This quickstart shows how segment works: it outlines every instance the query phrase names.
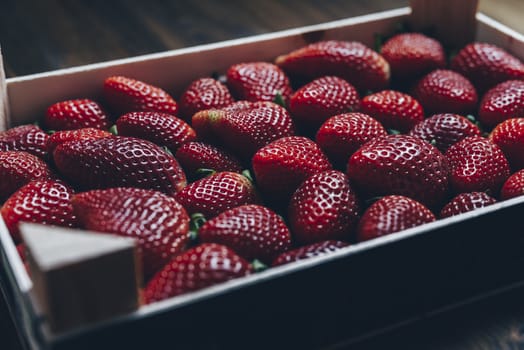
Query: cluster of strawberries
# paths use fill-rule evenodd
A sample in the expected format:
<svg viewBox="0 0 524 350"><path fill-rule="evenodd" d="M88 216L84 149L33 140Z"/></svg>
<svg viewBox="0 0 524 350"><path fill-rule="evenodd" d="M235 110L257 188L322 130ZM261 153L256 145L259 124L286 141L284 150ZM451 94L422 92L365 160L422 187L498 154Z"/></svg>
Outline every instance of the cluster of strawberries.
<svg viewBox="0 0 524 350"><path fill-rule="evenodd" d="M272 266L324 254L356 242L365 241L524 194L524 118L524 76L524 64L501 48L480 42L467 45L452 59L448 70L445 53L440 42L418 33L397 34L385 43L380 54L357 42L329 41L317 42L277 58L275 64L264 62L239 63L230 67L222 81L204 77L193 82L176 102L167 92L143 82L118 75L104 81L104 107L95 101L82 99L59 102L49 107L42 123L47 132L34 125L19 126L0 134L0 187L1 213L15 242L22 244L17 224L23 220L136 237L143 266L145 303L150 303L252 273L257 261ZM477 113L480 124L465 116ZM244 171L250 168L254 177Z"/></svg>

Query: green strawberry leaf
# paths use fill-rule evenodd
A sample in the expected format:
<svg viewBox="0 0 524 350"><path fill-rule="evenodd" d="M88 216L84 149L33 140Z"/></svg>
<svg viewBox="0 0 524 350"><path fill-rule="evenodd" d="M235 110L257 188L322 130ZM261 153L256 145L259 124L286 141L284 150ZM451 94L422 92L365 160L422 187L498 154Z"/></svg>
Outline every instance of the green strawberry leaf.
<svg viewBox="0 0 524 350"><path fill-rule="evenodd" d="M118 136L118 132L116 124L112 126L111 126L109 130L109 132L116 136Z"/></svg>
<svg viewBox="0 0 524 350"><path fill-rule="evenodd" d="M287 108L286 103L281 93L279 92L277 92L273 101L275 103L285 108Z"/></svg>
<svg viewBox="0 0 524 350"><path fill-rule="evenodd" d="M258 259L254 259L251 263L252 269L256 272L260 272L265 270L268 269L268 266L259 260Z"/></svg>
<svg viewBox="0 0 524 350"><path fill-rule="evenodd" d="M190 223L189 236L191 241L196 241L198 238L198 232L199 230L207 220L206 219L204 215L200 213L195 213L191 215L190 219Z"/></svg>
<svg viewBox="0 0 524 350"><path fill-rule="evenodd" d="M211 175L215 174L217 172L213 169L204 168L200 168L196 170L196 174L201 178L204 178Z"/></svg>

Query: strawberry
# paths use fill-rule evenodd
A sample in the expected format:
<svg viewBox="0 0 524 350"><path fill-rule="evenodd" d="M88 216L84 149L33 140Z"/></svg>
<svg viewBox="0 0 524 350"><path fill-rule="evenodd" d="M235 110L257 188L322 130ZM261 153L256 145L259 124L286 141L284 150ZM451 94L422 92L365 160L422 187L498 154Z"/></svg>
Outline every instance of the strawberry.
<svg viewBox="0 0 524 350"><path fill-rule="evenodd" d="M488 91L481 100L478 115L480 121L489 128L495 127L498 124L509 118L524 117L524 81L512 80L497 85Z"/></svg>
<svg viewBox="0 0 524 350"><path fill-rule="evenodd" d="M188 142L179 147L176 152L175 157L183 168L188 177L193 179L197 177L197 173L199 169L210 169L218 172L227 171L240 173L242 170L242 164L233 155L219 148L203 142Z"/></svg>
<svg viewBox="0 0 524 350"><path fill-rule="evenodd" d="M293 193L305 179L314 174L331 169L332 167L327 158L316 143L307 138L298 136L291 136L282 138L275 141L257 151L252 160L252 165L258 185L264 193L266 193L270 199L280 202L280 205L287 206L287 201Z"/></svg>
<svg viewBox="0 0 524 350"><path fill-rule="evenodd" d="M475 42L466 46L455 56L451 62L451 68L467 77L477 88L481 92L485 91L499 83L507 80L516 79L520 80L524 79L524 65L520 60L501 48L491 44Z"/></svg>
<svg viewBox="0 0 524 350"><path fill-rule="evenodd" d="M5 152L0 152L0 178L2 179L0 182L0 202L4 201L21 187L33 180L40 179L50 179L54 176L46 163L38 157L26 152L20 151L7 151Z"/></svg>
<svg viewBox="0 0 524 350"><path fill-rule="evenodd" d="M397 195L393 195L383 197L371 205L364 213L359 223L357 230L358 241L365 241L431 222L436 220L434 214L426 207L422 204L410 198Z"/></svg>
<svg viewBox="0 0 524 350"><path fill-rule="evenodd" d="M276 258L272 261L272 266L278 266L297 261L302 260L308 259L313 257L326 255L338 250L344 247L349 246L349 243L341 241L327 240L329 241L324 241L315 243L305 246L288 251L281 254Z"/></svg>
<svg viewBox="0 0 524 350"><path fill-rule="evenodd" d="M251 267L247 261L237 255L230 249L224 246L216 244L203 244L186 251L176 257L171 261L150 280L144 290L144 295L145 303L148 304L217 284L247 275L251 272Z"/></svg>
<svg viewBox="0 0 524 350"><path fill-rule="evenodd" d="M393 77L398 80L407 80L419 77L435 69L444 68L446 64L446 59L444 50L441 44L436 40L419 33L403 33L394 36L384 43L381 49L381 53L391 67L391 72Z"/></svg>
<svg viewBox="0 0 524 350"><path fill-rule="evenodd" d="M24 151L43 158L47 158L46 143L49 136L41 129L38 126L30 124L31 125L24 125L12 128L6 131L0 132L0 151Z"/></svg>
<svg viewBox="0 0 524 350"><path fill-rule="evenodd" d="M361 107L361 111L377 120L387 129L395 129L404 133L409 131L416 124L424 119L424 112L422 107L418 101L409 95L393 90L385 90L367 96L362 99Z"/></svg>
<svg viewBox="0 0 524 350"><path fill-rule="evenodd" d="M288 219L293 236L299 244L306 244L328 240L350 240L359 219L359 204L355 192L350 186L348 177L340 171L332 170L315 174L304 181L292 196L288 211Z"/></svg>
<svg viewBox="0 0 524 350"><path fill-rule="evenodd" d="M67 186L60 182L52 180L36 180L30 182L16 191L4 204L0 210L0 212L9 231L12 237L15 242L21 242L21 237L17 226L21 222L28 222L60 226L73 227L76 221L71 202L73 191Z"/></svg>
<svg viewBox="0 0 524 350"><path fill-rule="evenodd" d="M332 41L322 41L311 44L287 54L277 57L276 64L281 67L284 71L292 76L309 79L314 79L322 76L331 75L338 76L346 80L353 85L360 91L371 90L380 90L386 88L389 82L390 70L388 62L379 54L359 42L351 42L330 40Z"/></svg>
<svg viewBox="0 0 524 350"><path fill-rule="evenodd" d="M387 135L387 131L384 128L378 121L363 113L349 113L331 117L321 126L316 135L316 142L330 159L332 163L345 168L347 164L349 157L365 143L377 137Z"/></svg>
<svg viewBox="0 0 524 350"><path fill-rule="evenodd" d="M250 63L242 63L231 66L226 73L227 80L227 84L233 95L239 100L245 100L253 102L260 101L274 101L279 94L287 102L292 92L289 80L285 74L280 68L273 64L265 62L252 62Z"/></svg>
<svg viewBox="0 0 524 350"><path fill-rule="evenodd" d="M258 196L253 185L250 180L241 174L230 172L219 172L194 182L188 185L175 196L176 200L183 205L189 214L202 213L208 220L224 211L241 205L258 203Z"/></svg>
<svg viewBox="0 0 524 350"><path fill-rule="evenodd" d="M436 114L420 122L413 127L409 133L409 135L417 137L427 142L432 144L442 152L444 152L452 145L466 137L473 136L480 136L481 132L477 125L476 125L466 118L456 114L447 113L443 114Z"/></svg>
<svg viewBox="0 0 524 350"><path fill-rule="evenodd" d="M506 120L495 127L489 135L489 139L499 147L502 151L511 165L512 169L517 170L524 168L524 118L512 118Z"/></svg>
<svg viewBox="0 0 524 350"><path fill-rule="evenodd" d="M443 207L440 213L440 218L445 218L449 217L470 211L490 205L496 203L496 199L490 196L484 192L470 192L468 193L462 193L453 198L450 202Z"/></svg>
<svg viewBox="0 0 524 350"><path fill-rule="evenodd" d="M186 142L192 141L196 140L196 133L187 123L180 119L169 114L156 112L130 112L119 117L116 123L118 134L122 136L130 136L143 139L148 140L160 146L164 146L175 152L178 147Z"/></svg>
<svg viewBox="0 0 524 350"><path fill-rule="evenodd" d="M294 135L294 127L292 119L286 109L272 102L251 102L242 101L233 104L225 108L217 110L207 110L199 112L193 116L192 123L193 126L199 136L222 144L234 154L246 159L250 159L257 150L271 142L282 137Z"/></svg>
<svg viewBox="0 0 524 350"><path fill-rule="evenodd" d="M187 121L191 121L192 116L199 111L214 108L222 108L234 102L234 100L226 86L217 80L210 78L202 78L192 82L179 99L180 115Z"/></svg>
<svg viewBox="0 0 524 350"><path fill-rule="evenodd" d="M109 117L103 109L97 102L87 99L76 99L59 102L54 104L47 109L44 121L45 126L49 129L56 130L66 130L86 128L107 129L110 127Z"/></svg>
<svg viewBox="0 0 524 350"><path fill-rule="evenodd" d="M371 197L395 194L407 196L431 207L439 205L447 195L449 184L448 180L449 174L449 167L447 159L433 146L415 137L407 135L389 135L382 137L376 138L365 144L349 158L347 173L356 190L367 198Z"/></svg>
<svg viewBox="0 0 524 350"><path fill-rule="evenodd" d="M493 194L497 193L504 182L510 176L510 171L509 164L501 149L495 144L484 138L476 136L472 137L468 137L451 146L445 153L451 165L450 182L455 193L482 191L480 192L489 191Z"/></svg>
<svg viewBox="0 0 524 350"><path fill-rule="evenodd" d="M178 110L176 101L165 91L157 87L138 80L122 76L113 76L108 78L104 82L104 96L107 103L114 112L119 115L129 112L138 111L149 111L165 113L176 115Z"/></svg>
<svg viewBox="0 0 524 350"><path fill-rule="evenodd" d="M223 212L214 218L204 223L198 232L198 236L201 242L222 244L229 247L242 257L248 260L258 259L265 262L271 262L275 257L291 248L291 235L287 227L281 217L271 210L263 206L251 204L237 207Z"/></svg>
<svg viewBox="0 0 524 350"><path fill-rule="evenodd" d="M56 147L61 144L66 142L84 140L91 140L113 136L110 132L99 129L93 128L80 128L82 129L66 130L58 131L52 134L47 140L47 152L52 155Z"/></svg>
<svg viewBox="0 0 524 350"><path fill-rule="evenodd" d="M500 194L500 199L505 200L523 195L524 195L524 169L523 169L516 172L509 177L505 182L502 187Z"/></svg>
<svg viewBox="0 0 524 350"><path fill-rule="evenodd" d="M302 87L292 95L289 105L289 111L296 121L305 124L309 125L317 129L326 120L330 117L339 114L358 110L360 105L360 99L358 93L354 87L343 79L332 76L325 76L317 79Z"/></svg>
<svg viewBox="0 0 524 350"><path fill-rule="evenodd" d="M189 241L189 218L184 208L175 199L157 191L134 188L112 188L103 190L94 190L78 194L73 197L72 202L80 226L85 229L105 233L109 233L136 238L138 245L138 251L142 259L143 271L146 279L154 274L175 256L183 251Z"/></svg>
<svg viewBox="0 0 524 350"><path fill-rule="evenodd" d="M154 189L172 196L186 185L185 175L175 158L169 155L158 146L148 141L134 138L113 136L94 140L82 140L63 143L54 150L54 161L59 172L72 183L83 189L91 189L117 187L136 187L148 189Z"/></svg>

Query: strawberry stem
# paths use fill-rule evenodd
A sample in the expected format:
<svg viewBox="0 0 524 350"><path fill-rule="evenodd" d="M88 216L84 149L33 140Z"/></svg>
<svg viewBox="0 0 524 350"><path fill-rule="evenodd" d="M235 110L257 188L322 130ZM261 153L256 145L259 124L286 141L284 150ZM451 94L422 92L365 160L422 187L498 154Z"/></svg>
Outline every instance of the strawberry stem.
<svg viewBox="0 0 524 350"><path fill-rule="evenodd" d="M201 213L195 213L191 215L190 220L190 227L189 234L191 241L196 241L198 238L198 232L199 230L206 221L206 220L205 216Z"/></svg>
<svg viewBox="0 0 524 350"><path fill-rule="evenodd" d="M111 126L109 130L109 132L116 136L118 136L118 132L116 124L112 126Z"/></svg>
<svg viewBox="0 0 524 350"><path fill-rule="evenodd" d="M274 99L273 102L285 108L287 108L286 105L286 103L280 91L279 90L276 94Z"/></svg>
<svg viewBox="0 0 524 350"><path fill-rule="evenodd" d="M268 266L259 260L258 259L254 259L251 263L251 266L254 272L260 272L265 270L268 269Z"/></svg>

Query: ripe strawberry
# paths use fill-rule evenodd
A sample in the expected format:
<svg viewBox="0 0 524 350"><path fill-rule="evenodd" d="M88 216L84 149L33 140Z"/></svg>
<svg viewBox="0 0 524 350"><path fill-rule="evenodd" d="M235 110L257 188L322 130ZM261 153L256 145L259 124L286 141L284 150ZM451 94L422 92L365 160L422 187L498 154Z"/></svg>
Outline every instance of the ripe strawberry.
<svg viewBox="0 0 524 350"><path fill-rule="evenodd" d="M179 255L170 262L151 279L144 290L144 295L145 303L148 304L217 284L247 275L251 272L251 267L247 261L237 255L230 249L224 246L216 244L202 244Z"/></svg>
<svg viewBox="0 0 524 350"><path fill-rule="evenodd" d="M184 208L175 199L157 191L134 188L124 188L120 187L102 190L94 190L78 194L73 197L72 202L80 226L85 229L105 233L109 233L136 238L138 245L138 251L142 259L144 277L148 278L161 268L175 256L183 251L189 241L189 218Z"/></svg>
<svg viewBox="0 0 524 350"><path fill-rule="evenodd" d="M242 257L248 260L258 259L269 263L274 258L283 252L291 249L291 235L287 227L281 217L268 208L258 205L251 204L237 207L223 212L214 218L206 222L199 230L198 235L201 242L222 244L229 247Z"/></svg>
<svg viewBox="0 0 524 350"><path fill-rule="evenodd" d="M302 78L312 79L328 75L333 75L338 76L346 80L353 85L360 91L371 90L381 90L388 86L390 75L390 70L388 62L379 54L359 42L333 41L321 41L309 45L282 56L277 57L276 64L282 68L288 74Z"/></svg>
<svg viewBox="0 0 524 350"><path fill-rule="evenodd" d="M427 142L432 144L442 152L444 152L452 145L466 137L473 136L480 136L481 132L477 125L473 123L466 118L456 114L446 113L444 114L436 114L416 124L409 133L409 135L417 137Z"/></svg>
<svg viewBox="0 0 524 350"><path fill-rule="evenodd" d="M348 177L343 173L335 170L331 170L312 175L302 183L292 196L288 211L289 224L294 237L299 244L306 244L333 239L338 240L350 240L359 219L359 205L357 197L350 185Z"/></svg>
<svg viewBox="0 0 524 350"><path fill-rule="evenodd" d="M496 203L496 199L490 196L484 192L470 192L468 193L462 193L455 197L447 204L443 208L440 213L440 218L445 218L449 217L470 211L490 205Z"/></svg>
<svg viewBox="0 0 524 350"><path fill-rule="evenodd" d="M199 112L193 116L192 124L198 135L202 138L217 142L223 145L227 148L234 154L246 159L250 159L257 150L271 142L282 137L294 135L294 127L292 119L286 109L272 102L251 102L242 101L233 104L225 108L217 110L207 110Z"/></svg>
<svg viewBox="0 0 524 350"><path fill-rule="evenodd" d="M518 171L510 176L505 182L502 187L500 194L500 199L505 200L523 195L524 195L524 169Z"/></svg>
<svg viewBox="0 0 524 350"><path fill-rule="evenodd" d="M479 113L478 113L480 121L489 128L495 127L498 124L509 118L524 117L524 81L511 80L497 85L488 91L483 97L480 103Z"/></svg>
<svg viewBox="0 0 524 350"><path fill-rule="evenodd" d="M148 111L166 113L176 115L178 110L175 100L167 93L163 90L155 86L130 78L122 76L114 76L107 78L104 82L104 96L107 103L114 112L119 115L129 112L138 111Z"/></svg>
<svg viewBox="0 0 524 350"><path fill-rule="evenodd" d="M231 154L217 147L201 142L187 142L177 149L175 156L189 178L194 179L198 176L197 171L200 169L211 169L217 172L227 171L240 173L242 170L242 166L239 161Z"/></svg>
<svg viewBox="0 0 524 350"><path fill-rule="evenodd" d="M378 121L363 113L348 113L334 116L329 119L321 126L316 135L316 142L329 158L333 164L345 168L347 164L349 157L365 143L377 137L387 135L387 131L384 128Z"/></svg>
<svg viewBox="0 0 524 350"><path fill-rule="evenodd" d="M109 117L103 109L97 102L87 99L77 99L73 100L69 100L56 103L48 108L45 116L44 123L48 129L57 130L66 130L86 128L107 129L110 127Z"/></svg>
<svg viewBox="0 0 524 350"><path fill-rule="evenodd" d="M395 129L404 133L410 131L413 126L424 119L424 112L422 107L418 101L409 95L397 91L389 90L385 90L367 96L362 99L361 107L361 111L377 120L387 129Z"/></svg>
<svg viewBox="0 0 524 350"><path fill-rule="evenodd" d="M169 114L156 112L131 112L121 116L116 122L118 133L122 136L130 136L143 139L148 140L160 146L164 146L175 152L183 143L196 140L196 133L189 125L182 120Z"/></svg>
<svg viewBox="0 0 524 350"><path fill-rule="evenodd" d="M182 95L179 102L180 114L186 121L191 121L192 116L199 111L207 109L218 108L223 108L234 102L234 100L226 86L214 79L210 78L202 78L192 82Z"/></svg>
<svg viewBox="0 0 524 350"><path fill-rule="evenodd" d="M82 140L63 143L54 150L54 161L59 172L72 183L83 189L107 188L114 187L135 187L149 189L154 189L172 196L186 185L185 175L175 158L169 155L158 146L148 141L129 137L120 137L115 136L92 140Z"/></svg>
<svg viewBox="0 0 524 350"><path fill-rule="evenodd" d="M241 174L230 172L219 172L194 182L190 184L180 191L175 197L177 201L183 205L189 214L202 213L208 220L224 211L241 205L257 203L258 197L254 187L250 180Z"/></svg>
<svg viewBox="0 0 524 350"><path fill-rule="evenodd" d="M466 46L455 56L451 62L451 68L467 77L476 87L481 92L485 91L501 82L512 79L524 79L524 65L520 60L501 48L491 44L475 42Z"/></svg>
<svg viewBox="0 0 524 350"><path fill-rule="evenodd" d="M451 169L450 180L454 193L482 191L489 191L493 194L497 193L504 182L510 176L510 171L509 164L503 153L499 147L487 139L476 136L474 137L468 137L451 146L445 154L449 161Z"/></svg>
<svg viewBox="0 0 524 350"><path fill-rule="evenodd" d="M394 36L384 43L381 49L381 53L390 66L392 75L395 79L402 80L407 80L419 77L435 69L444 68L446 64L446 59L444 50L441 44L436 40L419 33L403 33Z"/></svg>
<svg viewBox="0 0 524 350"><path fill-rule="evenodd" d="M350 112L359 110L360 100L358 93L354 87L343 79L332 76L326 76L315 80L304 86L294 93L290 99L289 110L295 120L318 129L319 126L330 117L338 114Z"/></svg>
<svg viewBox="0 0 524 350"><path fill-rule="evenodd" d="M0 182L0 202L3 202L17 190L31 181L39 179L51 179L53 176L52 172L44 161L39 158L38 157L23 151L7 151L5 152L0 152L0 178L2 179Z"/></svg>
<svg viewBox="0 0 524 350"><path fill-rule="evenodd" d="M0 133L0 151L24 151L43 158L47 157L46 147L46 143L49 136L41 129L35 125L23 125L1 132Z"/></svg>
<svg viewBox="0 0 524 350"><path fill-rule="evenodd" d="M262 191L268 195L269 199L280 201L280 205L287 206L287 201L293 193L305 179L314 174L331 169L332 167L327 158L316 143L304 137L296 136L280 138L257 151L252 160L252 165L258 185Z"/></svg>
<svg viewBox="0 0 524 350"><path fill-rule="evenodd" d="M407 196L431 207L438 205L445 199L448 191L449 165L445 157L433 146L415 137L406 135L389 135L382 137L376 138L365 144L349 158L347 174L358 192L368 198L372 197L395 194Z"/></svg>
<svg viewBox="0 0 524 350"><path fill-rule="evenodd" d="M272 261L272 266L278 266L297 261L302 260L308 259L313 257L326 255L338 250L344 247L349 246L349 243L341 241L327 240L329 241L324 241L315 243L305 246L288 251L281 254L276 258Z"/></svg>
<svg viewBox="0 0 524 350"><path fill-rule="evenodd" d="M357 233L358 241L365 241L431 222L436 220L434 214L426 207L422 204L410 198L397 195L383 197L374 203L366 210L361 219L358 226Z"/></svg>
<svg viewBox="0 0 524 350"><path fill-rule="evenodd" d="M36 180L28 183L17 191L5 202L0 211L7 227L12 237L15 242L20 242L21 238L18 226L19 222L28 222L61 226L74 227L76 220L71 202L73 191L61 182L50 180Z"/></svg>
<svg viewBox="0 0 524 350"><path fill-rule="evenodd" d="M524 168L524 118L512 118L506 120L495 127L489 136L489 139L499 147L503 152L510 164L513 170L518 170Z"/></svg>
<svg viewBox="0 0 524 350"><path fill-rule="evenodd" d="M66 130L58 131L52 134L47 140L47 150L48 154L52 155L57 146L63 143L72 141L87 140L91 140L113 136L110 132L99 129L93 128L83 128L79 129L71 130Z"/></svg>
<svg viewBox="0 0 524 350"><path fill-rule="evenodd" d="M427 114L446 113L466 114L475 110L478 99L477 93L473 85L464 77L458 73L448 70L435 70L421 79L416 86L414 92L414 96L420 103Z"/></svg>
<svg viewBox="0 0 524 350"><path fill-rule="evenodd" d="M286 102L292 93L292 91L289 80L285 74L280 68L273 64L265 62L253 62L251 63L242 63L231 66L226 73L227 80L227 84L233 95L239 100L245 100L253 102L260 101L274 101L278 94L282 96Z"/></svg>

